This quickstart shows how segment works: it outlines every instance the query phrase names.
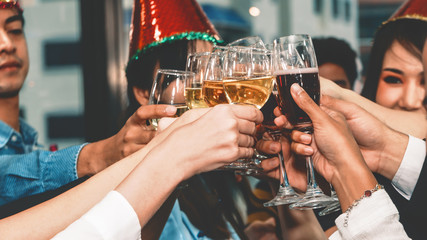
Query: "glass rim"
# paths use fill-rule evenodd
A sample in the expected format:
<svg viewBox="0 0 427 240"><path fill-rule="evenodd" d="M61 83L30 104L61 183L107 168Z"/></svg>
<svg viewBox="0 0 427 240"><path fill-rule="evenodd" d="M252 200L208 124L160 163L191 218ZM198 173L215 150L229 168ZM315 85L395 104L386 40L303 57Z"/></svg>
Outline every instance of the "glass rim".
<svg viewBox="0 0 427 240"><path fill-rule="evenodd" d="M302 39L311 39L311 36L308 34L289 34L291 35L287 35L279 37L274 39L273 42L278 42L282 39L292 37L298 37Z"/></svg>
<svg viewBox="0 0 427 240"><path fill-rule="evenodd" d="M158 69L157 72L157 74L161 73L162 74L179 75L187 76L192 75L194 76L195 74L194 72L188 71L179 70L171 69Z"/></svg>
<svg viewBox="0 0 427 240"><path fill-rule="evenodd" d="M190 57L192 57L196 56L194 57L201 56L207 56L211 54L212 53L208 51L205 51L201 52L196 52L190 53L186 56L189 58Z"/></svg>

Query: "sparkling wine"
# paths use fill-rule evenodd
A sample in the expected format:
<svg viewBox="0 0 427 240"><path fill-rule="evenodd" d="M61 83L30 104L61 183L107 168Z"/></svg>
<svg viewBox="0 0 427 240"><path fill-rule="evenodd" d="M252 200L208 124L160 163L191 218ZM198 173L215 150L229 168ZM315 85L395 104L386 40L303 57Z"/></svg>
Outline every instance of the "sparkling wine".
<svg viewBox="0 0 427 240"><path fill-rule="evenodd" d="M203 97L202 90L201 86L199 87L186 88L185 91L184 96L185 94L185 101L189 109L198 108L207 108L208 106Z"/></svg>
<svg viewBox="0 0 427 240"><path fill-rule="evenodd" d="M311 123L311 121L307 114L302 110L300 109L293 99L290 92L290 88L293 83L298 83L317 104L319 104L320 96L320 83L318 77L318 72L317 68L305 68L303 69L293 69L277 72L275 73L280 102L279 102L282 113L286 116L290 123L294 125L300 125L306 123Z"/></svg>
<svg viewBox="0 0 427 240"><path fill-rule="evenodd" d="M254 105L258 108L262 107L268 99L272 91L274 76L267 76L265 77L252 78L246 79L226 78L223 80L224 88L228 101L231 103L249 104Z"/></svg>
<svg viewBox="0 0 427 240"><path fill-rule="evenodd" d="M226 97L225 94L222 81L204 81L203 83L202 94L204 98L205 101L209 107L212 107L219 104L227 104L228 102Z"/></svg>
<svg viewBox="0 0 427 240"><path fill-rule="evenodd" d="M188 109L187 105L183 105L181 104L179 105L172 105L175 106L177 108L177 112L176 113L173 117L178 117L185 113ZM157 129L159 121L161 120L159 119L150 119L149 121L152 126L156 129Z"/></svg>

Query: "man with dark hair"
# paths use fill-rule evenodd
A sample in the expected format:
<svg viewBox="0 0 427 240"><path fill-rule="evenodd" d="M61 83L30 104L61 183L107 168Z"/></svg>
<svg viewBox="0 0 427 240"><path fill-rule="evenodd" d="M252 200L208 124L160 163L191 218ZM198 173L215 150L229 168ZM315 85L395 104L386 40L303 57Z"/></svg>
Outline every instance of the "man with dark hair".
<svg viewBox="0 0 427 240"><path fill-rule="evenodd" d="M315 50L318 64L319 68L319 75L333 81L340 86L348 89L352 89L354 83L358 75L356 60L357 55L355 51L350 47L348 43L343 40L338 39L332 37L328 38L313 38L313 43Z"/></svg>
<svg viewBox="0 0 427 240"><path fill-rule="evenodd" d="M37 142L37 132L23 120L19 118L19 93L23 85L29 69L29 62L26 39L23 28L23 12L17 1L5 0L0 0L0 183L0 206L21 198L56 189L81 177L95 174L108 166L141 148L154 137L155 132L145 125L146 119L171 116L176 112L168 113L167 106L145 106L144 109L140 109L129 119L124 127L115 135L102 141L74 146L53 152L42 150Z"/></svg>

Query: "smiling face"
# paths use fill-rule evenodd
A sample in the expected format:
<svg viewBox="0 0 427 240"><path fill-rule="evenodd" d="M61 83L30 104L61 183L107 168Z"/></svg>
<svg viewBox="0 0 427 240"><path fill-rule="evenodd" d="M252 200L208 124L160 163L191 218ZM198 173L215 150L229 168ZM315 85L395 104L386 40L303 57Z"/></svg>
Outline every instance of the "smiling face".
<svg viewBox="0 0 427 240"><path fill-rule="evenodd" d="M423 101L426 95L424 72L422 62L405 49L396 40L387 51L385 54L381 74L379 80L376 96L376 102L381 105L390 108L408 111L421 112L426 114L426 110L423 106Z"/></svg>
<svg viewBox="0 0 427 240"><path fill-rule="evenodd" d="M29 69L29 63L26 40L24 35L22 17L18 14L17 10L11 9L1 9L0 12L0 98L14 97L17 96L23 84Z"/></svg>

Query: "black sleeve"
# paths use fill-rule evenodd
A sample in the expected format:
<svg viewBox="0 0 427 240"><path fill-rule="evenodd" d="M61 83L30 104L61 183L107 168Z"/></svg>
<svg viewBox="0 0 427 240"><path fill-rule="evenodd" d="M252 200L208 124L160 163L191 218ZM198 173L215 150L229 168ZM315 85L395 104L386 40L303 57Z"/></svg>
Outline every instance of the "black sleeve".
<svg viewBox="0 0 427 240"><path fill-rule="evenodd" d="M34 195L25 197L1 206L0 207L0 219L5 218L12 215L20 212L53 198L58 195L74 187L88 179L90 177L82 177L59 188L54 190L48 191Z"/></svg>

